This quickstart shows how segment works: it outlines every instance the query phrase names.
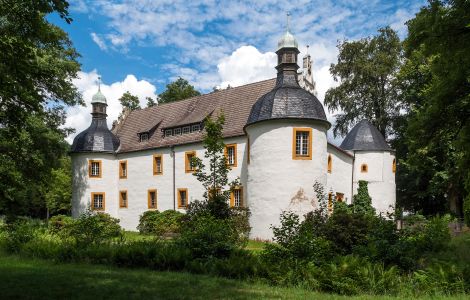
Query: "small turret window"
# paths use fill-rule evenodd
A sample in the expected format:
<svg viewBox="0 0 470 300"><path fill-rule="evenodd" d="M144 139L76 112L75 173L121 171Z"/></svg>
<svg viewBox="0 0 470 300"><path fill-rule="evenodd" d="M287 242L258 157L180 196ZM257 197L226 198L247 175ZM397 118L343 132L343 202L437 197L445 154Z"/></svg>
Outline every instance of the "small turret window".
<svg viewBox="0 0 470 300"><path fill-rule="evenodd" d="M312 128L294 128L293 133L293 159L304 159L311 160L312 156L311 150L312 140L311 142Z"/></svg>
<svg viewBox="0 0 470 300"><path fill-rule="evenodd" d="M102 174L102 164L101 160L89 160L89 177L92 178L101 178Z"/></svg>
<svg viewBox="0 0 470 300"><path fill-rule="evenodd" d="M368 165L366 164L362 164L361 167L361 173L367 173L368 171Z"/></svg>
<svg viewBox="0 0 470 300"><path fill-rule="evenodd" d="M101 193L91 193L91 206L92 210L104 210L105 208L105 193Z"/></svg>
<svg viewBox="0 0 470 300"><path fill-rule="evenodd" d="M328 162L327 169L328 173L332 173L332 157L330 154L328 157Z"/></svg>

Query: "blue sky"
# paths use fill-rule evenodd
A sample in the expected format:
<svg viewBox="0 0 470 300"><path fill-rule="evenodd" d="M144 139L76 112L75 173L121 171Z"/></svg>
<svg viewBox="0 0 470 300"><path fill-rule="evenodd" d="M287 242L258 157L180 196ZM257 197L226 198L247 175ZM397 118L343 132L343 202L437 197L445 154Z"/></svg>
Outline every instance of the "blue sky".
<svg viewBox="0 0 470 300"><path fill-rule="evenodd" d="M84 101L88 104L95 89L98 75L102 76L104 93L108 96L110 122L119 115L120 107L117 99L126 89L139 96L143 106L145 96L155 96L165 89L165 85L179 76L186 78L202 92L210 91L214 86L239 85L274 77L275 51L278 38L283 34L286 24L286 10L291 12L291 30L298 40L302 56L305 52L307 44L314 61L314 77L317 83L319 97L322 102L326 90L335 84L328 71L329 65L336 60L338 40L357 39L375 34L378 28L389 25L400 33L401 37L407 36L405 22L413 16L426 1L376 1L372 0L316 1L275 1L271 0L245 1L129 0L105 1L71 0L70 12L74 22L69 26L54 15L50 19L69 33L75 47L81 55L82 72L75 82L84 95ZM76 128L78 133L89 125L89 108L71 108L66 125ZM334 112L329 112L332 119Z"/></svg>

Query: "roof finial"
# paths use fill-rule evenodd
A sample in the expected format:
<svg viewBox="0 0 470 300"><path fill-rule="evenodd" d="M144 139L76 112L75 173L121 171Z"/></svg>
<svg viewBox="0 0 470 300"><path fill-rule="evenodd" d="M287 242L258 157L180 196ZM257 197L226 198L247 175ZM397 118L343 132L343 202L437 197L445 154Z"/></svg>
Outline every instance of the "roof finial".
<svg viewBox="0 0 470 300"><path fill-rule="evenodd" d="M307 43L306 48L306 55L309 55L309 46Z"/></svg>
<svg viewBox="0 0 470 300"><path fill-rule="evenodd" d="M285 31L290 32L290 13L291 12L287 11L287 30Z"/></svg>
<svg viewBox="0 0 470 300"><path fill-rule="evenodd" d="M101 80L101 76L98 76L98 91L100 91Z"/></svg>

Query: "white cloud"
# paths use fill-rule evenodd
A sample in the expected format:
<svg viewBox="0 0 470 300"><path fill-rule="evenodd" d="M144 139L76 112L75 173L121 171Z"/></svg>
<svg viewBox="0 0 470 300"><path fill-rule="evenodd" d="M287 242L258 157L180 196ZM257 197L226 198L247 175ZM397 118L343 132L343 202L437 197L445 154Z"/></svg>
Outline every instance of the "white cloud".
<svg viewBox="0 0 470 300"><path fill-rule="evenodd" d="M276 54L273 52L260 53L254 46L242 46L234 51L231 55L221 59L217 67L221 82L220 86L224 88L228 85L237 86L249 83L263 80L275 77L276 73L275 67L276 63Z"/></svg>
<svg viewBox="0 0 470 300"><path fill-rule="evenodd" d="M108 117L107 118L108 127L111 128L112 122L117 119L122 109L118 99L127 91L134 95L138 96L140 101L141 107L144 107L146 103L145 97L156 97L156 87L145 80L139 80L132 74L126 76L124 80L119 82L115 82L109 85L102 83L101 88L102 93L106 96L108 105L107 110ZM79 72L79 78L74 80L74 84L82 94L86 106L78 106L67 108L67 118L64 127L69 127L73 128L77 131L66 139L71 144L76 135L87 128L91 122L91 101L92 97L97 91L99 73L95 70L88 73L84 72Z"/></svg>
<svg viewBox="0 0 470 300"><path fill-rule="evenodd" d="M98 36L95 32L93 32L89 35L91 35L92 39L98 46L101 50L107 50L107 46L103 39Z"/></svg>

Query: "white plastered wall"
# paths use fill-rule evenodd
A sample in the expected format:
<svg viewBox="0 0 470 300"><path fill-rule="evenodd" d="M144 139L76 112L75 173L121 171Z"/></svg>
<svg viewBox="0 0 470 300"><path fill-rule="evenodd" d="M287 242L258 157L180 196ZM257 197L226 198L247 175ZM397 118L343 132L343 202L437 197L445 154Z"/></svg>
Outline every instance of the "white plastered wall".
<svg viewBox="0 0 470 300"><path fill-rule="evenodd" d="M317 181L326 186L326 168L327 150L326 128L324 124L313 121L281 120L271 120L250 125L246 129L250 142L250 163L248 167L247 190L247 203L251 213L250 224L252 229L250 234L251 238L272 239L271 225L278 226L280 214L287 209L302 215L312 210L318 205L314 195L313 184ZM312 128L312 160L294 160L292 156L293 128Z"/></svg>
<svg viewBox="0 0 470 300"><path fill-rule="evenodd" d="M72 155L72 168L73 172L72 183L73 190L72 195L72 216L77 217L87 209L91 207L91 192L105 192L105 212L114 217L118 217L118 203L114 200L117 196L117 191L116 189L117 183L116 179L118 175L117 163L113 154L95 153L76 153ZM90 178L88 172L88 164L89 160L101 160L102 171L101 178Z"/></svg>
<svg viewBox="0 0 470 300"><path fill-rule="evenodd" d="M396 195L395 174L392 168L395 157L394 152L374 151L355 151L354 178L354 193L357 193L358 183L359 180L364 180L368 182L368 190L372 200L372 204L377 213L381 213L384 214L393 212L396 202ZM368 168L368 172L361 172L361 167L363 164L367 164Z"/></svg>
<svg viewBox="0 0 470 300"><path fill-rule="evenodd" d="M353 162L353 157L339 150L332 145L328 144L327 151L328 149L328 155L331 155L332 161L332 168L331 173L327 173L327 192L339 193L343 193L347 204L351 204L352 199L351 194L352 190Z"/></svg>
<svg viewBox="0 0 470 300"><path fill-rule="evenodd" d="M114 155L82 154L72 154L74 180L73 185L73 216L75 217L84 212L90 202L91 192L105 192L106 200L105 212L120 219L120 225L127 230L135 230L139 222L139 218L142 213L148 210L148 189L157 189L157 210L162 211L175 208L183 213L185 209L179 209L177 203L177 188L187 188L189 202L203 199L204 189L202 185L193 174L185 172L185 151L196 151L196 155L201 158L207 163L204 157L204 149L201 143L174 146L175 156L175 190L173 195L173 158L170 147L119 154L115 157ZM229 183L239 177L243 188L246 182L246 156L245 152L246 136L225 139L225 144L237 144L237 166L231 169L228 175ZM103 171L102 178L98 179L88 179L88 159L101 159ZM162 154L163 162L163 175L153 175L153 154ZM127 208L119 208L119 191L127 191L128 203ZM119 179L119 161L127 161L127 178ZM246 195L246 187L242 190Z"/></svg>

